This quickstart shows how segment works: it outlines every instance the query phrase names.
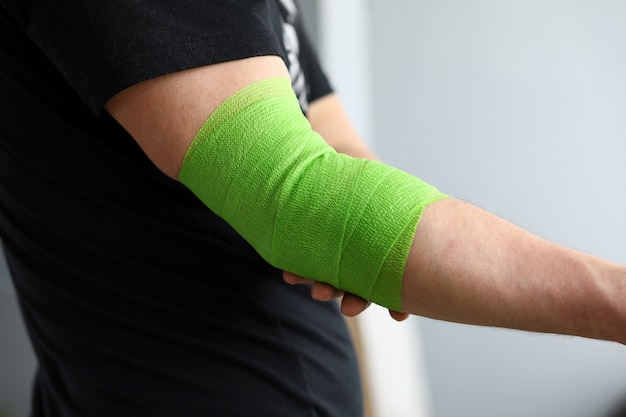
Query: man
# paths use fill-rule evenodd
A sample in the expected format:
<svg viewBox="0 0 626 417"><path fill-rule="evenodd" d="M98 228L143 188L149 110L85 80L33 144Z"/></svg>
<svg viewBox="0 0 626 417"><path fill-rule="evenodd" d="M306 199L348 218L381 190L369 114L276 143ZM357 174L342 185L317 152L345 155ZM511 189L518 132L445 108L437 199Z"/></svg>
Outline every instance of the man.
<svg viewBox="0 0 626 417"><path fill-rule="evenodd" d="M311 287L315 298L324 299L346 289L343 311L354 315L366 306L364 298L387 306L399 320L409 313L456 321L622 340L625 268L542 241L477 208L444 195L431 186L380 163L345 155L372 157L354 134L299 28L297 11L289 1L140 3L36 2L3 1L1 10L3 108L0 143L1 229L7 257L39 363L34 398L34 416L109 415L265 415L358 416L361 412L358 373L346 329L334 304L310 301L307 288L284 286L281 269L287 282L324 281Z"/></svg>

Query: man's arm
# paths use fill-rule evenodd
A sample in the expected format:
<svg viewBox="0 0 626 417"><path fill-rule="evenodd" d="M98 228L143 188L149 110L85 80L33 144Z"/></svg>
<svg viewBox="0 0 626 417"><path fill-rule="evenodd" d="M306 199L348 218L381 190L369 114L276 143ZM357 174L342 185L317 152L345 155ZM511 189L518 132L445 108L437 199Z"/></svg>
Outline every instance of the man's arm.
<svg viewBox="0 0 626 417"><path fill-rule="evenodd" d="M466 203L453 199L445 199L425 207L411 247L403 278L401 304L405 312L460 322L575 335L626 342L621 330L625 327L626 268L606 261L549 243L525 232L507 222ZM186 71L161 77L140 84L120 93L107 103L106 108L129 132L158 167L173 178L177 178L185 153L201 125L227 97L253 82L273 77L289 77L281 59L273 57L259 57Z"/></svg>

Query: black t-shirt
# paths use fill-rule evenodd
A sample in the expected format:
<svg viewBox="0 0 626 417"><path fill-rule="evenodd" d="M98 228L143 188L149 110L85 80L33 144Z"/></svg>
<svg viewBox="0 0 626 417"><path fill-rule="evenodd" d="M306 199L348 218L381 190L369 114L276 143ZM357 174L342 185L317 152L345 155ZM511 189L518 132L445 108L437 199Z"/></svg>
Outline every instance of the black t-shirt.
<svg viewBox="0 0 626 417"><path fill-rule="evenodd" d="M284 285L280 272L266 264L229 226L200 203L185 187L161 173L147 158L129 135L101 109L104 102L118 91L146 79L187 68L257 55L279 55L288 63L302 106L331 91L306 38L291 0L65 1L0 1L0 233L25 320L39 363L33 394L33 417L166 416L274 416L361 416L361 394L355 358L346 327L335 303L312 302L307 288Z"/></svg>

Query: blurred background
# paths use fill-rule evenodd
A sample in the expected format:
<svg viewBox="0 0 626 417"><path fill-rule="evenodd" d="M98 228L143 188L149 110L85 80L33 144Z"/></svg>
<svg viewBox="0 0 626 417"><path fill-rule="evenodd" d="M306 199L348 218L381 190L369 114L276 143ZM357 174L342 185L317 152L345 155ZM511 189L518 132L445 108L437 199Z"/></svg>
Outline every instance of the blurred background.
<svg viewBox="0 0 626 417"><path fill-rule="evenodd" d="M615 0L301 0L309 30L317 40L321 56L358 129L383 160L437 185L442 191L477 204L545 238L622 263L626 263L626 59L626 3ZM401 324L393 323L382 309L372 308L360 321L375 417L613 417L626 394L626 347L611 343L454 324L416 318ZM0 261L0 409L11 408L17 417L25 417L34 361L23 330L6 267Z"/></svg>

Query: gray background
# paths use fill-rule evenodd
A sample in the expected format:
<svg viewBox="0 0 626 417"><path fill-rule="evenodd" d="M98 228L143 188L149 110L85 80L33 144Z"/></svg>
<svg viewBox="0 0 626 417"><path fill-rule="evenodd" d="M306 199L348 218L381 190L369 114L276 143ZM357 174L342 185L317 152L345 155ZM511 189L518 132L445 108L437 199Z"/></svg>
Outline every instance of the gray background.
<svg viewBox="0 0 626 417"><path fill-rule="evenodd" d="M601 0L526 0L520 1L486 0L371 0L371 6L376 149L383 159L437 184L444 191L482 206L545 238L626 264L626 78L626 2ZM420 320L420 329L434 417L568 417L603 416L626 392L626 348L614 344L548 335L538 335Z"/></svg>

